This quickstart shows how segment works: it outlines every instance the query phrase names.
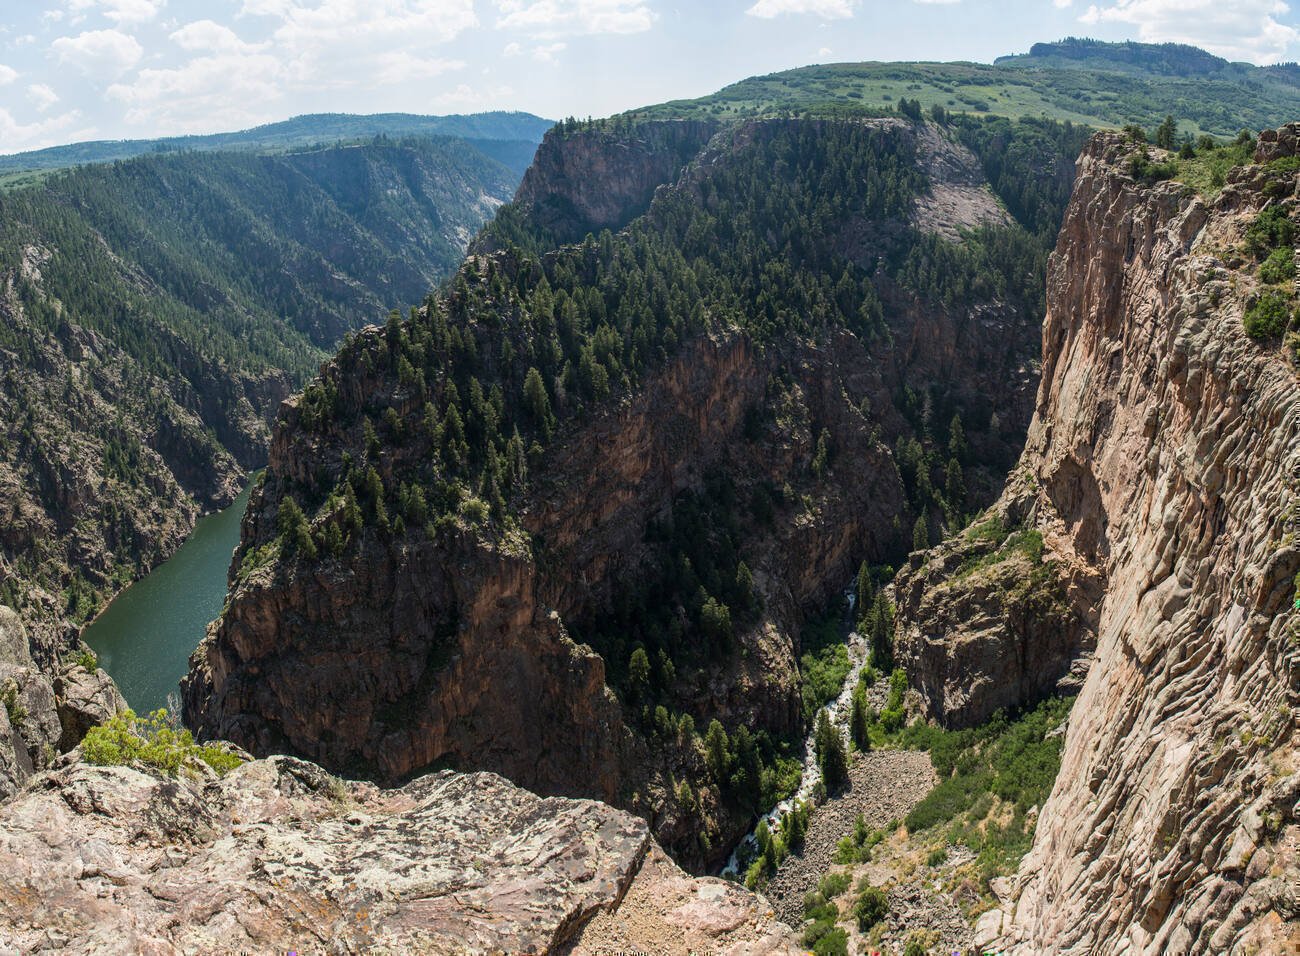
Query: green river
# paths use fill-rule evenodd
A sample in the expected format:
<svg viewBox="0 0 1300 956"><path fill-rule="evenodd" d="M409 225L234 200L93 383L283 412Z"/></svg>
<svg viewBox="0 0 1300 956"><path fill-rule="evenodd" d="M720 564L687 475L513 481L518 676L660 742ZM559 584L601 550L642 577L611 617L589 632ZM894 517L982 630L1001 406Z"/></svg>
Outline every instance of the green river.
<svg viewBox="0 0 1300 956"><path fill-rule="evenodd" d="M82 637L98 656L101 665L114 679L130 706L139 714L166 706L167 694L178 689L179 680L187 672L189 656L204 635L207 625L220 614L226 594L226 574L239 539L240 525L251 487L251 483L228 509L201 519L190 537L173 557L124 591L83 631Z"/></svg>

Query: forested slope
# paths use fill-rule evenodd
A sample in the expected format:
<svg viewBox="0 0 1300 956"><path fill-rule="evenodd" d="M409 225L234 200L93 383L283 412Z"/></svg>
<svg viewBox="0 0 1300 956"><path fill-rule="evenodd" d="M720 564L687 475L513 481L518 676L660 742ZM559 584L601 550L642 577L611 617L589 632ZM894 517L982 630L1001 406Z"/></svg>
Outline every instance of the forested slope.
<svg viewBox="0 0 1300 956"><path fill-rule="evenodd" d="M116 589L165 557L180 543L198 514L230 503L247 472L264 461L269 434L266 424L279 402L320 363L345 333L418 301L456 266L469 239L516 186L517 174L463 140L380 140L276 155L207 152L152 156L56 173L38 185L0 195L0 483L0 603L16 606L46 640L62 622L81 623ZM492 147L508 158L520 148L505 142Z"/></svg>

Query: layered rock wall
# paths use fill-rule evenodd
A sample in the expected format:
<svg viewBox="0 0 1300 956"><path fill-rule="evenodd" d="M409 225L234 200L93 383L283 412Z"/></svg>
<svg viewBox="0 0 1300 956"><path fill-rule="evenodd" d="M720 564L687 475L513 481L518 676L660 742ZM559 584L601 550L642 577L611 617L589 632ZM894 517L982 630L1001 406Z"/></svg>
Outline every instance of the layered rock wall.
<svg viewBox="0 0 1300 956"><path fill-rule="evenodd" d="M1237 172L1220 195L1202 198L1176 183L1146 185L1130 176L1131 143L1108 133L1095 139L1080 159L1076 189L1050 269L1042 387L1023 462L1048 554L1091 566L1106 584L1096 619L1096 658L1072 711L1057 784L1039 819L1035 842L1001 914L986 918L983 929L1019 951L1177 953L1277 951L1300 938L1296 897L1299 778L1295 756L1295 708L1300 701L1295 594L1300 555L1288 517L1295 514L1300 455L1300 380L1275 341L1254 341L1243 333L1242 314L1258 292L1242 243L1245 228L1267 203L1294 209L1294 174L1253 167Z"/></svg>

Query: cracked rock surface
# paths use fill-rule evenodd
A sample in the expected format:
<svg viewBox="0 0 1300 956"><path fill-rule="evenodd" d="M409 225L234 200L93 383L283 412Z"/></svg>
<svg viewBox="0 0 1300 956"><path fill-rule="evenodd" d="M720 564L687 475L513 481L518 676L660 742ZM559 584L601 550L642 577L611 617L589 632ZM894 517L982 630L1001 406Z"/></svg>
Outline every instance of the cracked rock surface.
<svg viewBox="0 0 1300 956"><path fill-rule="evenodd" d="M615 913L626 898L648 912L672 896L671 918L681 944L741 952L781 952L791 932L771 918L760 898L717 880L693 880L661 855L642 820L594 801L539 797L491 773L425 775L397 790L341 780L306 762L285 756L249 762L219 780L181 782L127 767L93 767L72 756L33 780L15 799L0 807L0 954L55 949L72 953L315 952L544 953L569 945L596 914ZM642 866L653 851L655 866Z"/></svg>

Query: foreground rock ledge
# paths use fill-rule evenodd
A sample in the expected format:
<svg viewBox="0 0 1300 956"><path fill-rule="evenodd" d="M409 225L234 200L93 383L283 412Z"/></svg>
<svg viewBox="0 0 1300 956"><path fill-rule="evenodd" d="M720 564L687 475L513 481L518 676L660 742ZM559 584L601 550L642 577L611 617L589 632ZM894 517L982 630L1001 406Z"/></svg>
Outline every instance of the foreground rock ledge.
<svg viewBox="0 0 1300 956"><path fill-rule="evenodd" d="M538 797L493 774L440 772L393 790L335 779L315 765L285 756L247 763L220 780L187 784L125 767L93 767L77 761L38 776L12 801L0 807L0 953L55 949L71 953L358 952L487 953L602 952L605 928L618 928L625 899L636 903L636 925L657 924L675 952L794 953L793 936L760 898L724 881L689 878L661 853L642 820L594 801Z"/></svg>

